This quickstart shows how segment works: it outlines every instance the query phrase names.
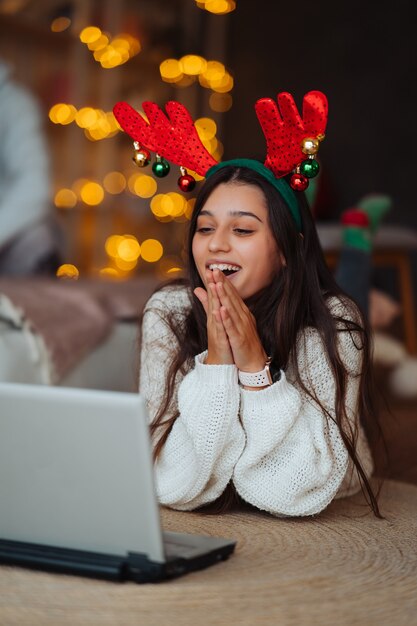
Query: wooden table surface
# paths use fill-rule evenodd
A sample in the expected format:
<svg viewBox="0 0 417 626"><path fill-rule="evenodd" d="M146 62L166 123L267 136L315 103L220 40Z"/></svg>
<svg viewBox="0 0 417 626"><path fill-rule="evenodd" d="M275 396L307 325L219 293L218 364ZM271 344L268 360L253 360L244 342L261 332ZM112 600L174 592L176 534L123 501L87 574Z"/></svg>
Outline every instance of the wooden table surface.
<svg viewBox="0 0 417 626"><path fill-rule="evenodd" d="M352 625L363 626L411 626L417 624L417 486L387 480L383 487L380 503L386 519L378 520L368 513L360 497L336 501L323 513L315 518L301 519L279 519L253 511L243 511L217 516L162 510L163 525L166 529L229 537L238 540L235 554L227 561L168 582L142 585L131 583L121 584L0 566L0 626L112 625L129 626L235 625L336 626Z"/></svg>

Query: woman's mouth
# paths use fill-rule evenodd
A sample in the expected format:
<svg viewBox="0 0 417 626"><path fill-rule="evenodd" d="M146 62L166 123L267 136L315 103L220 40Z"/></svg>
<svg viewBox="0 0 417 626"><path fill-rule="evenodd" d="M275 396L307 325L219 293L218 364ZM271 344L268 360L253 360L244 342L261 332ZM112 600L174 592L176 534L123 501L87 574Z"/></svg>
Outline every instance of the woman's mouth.
<svg viewBox="0 0 417 626"><path fill-rule="evenodd" d="M233 264L219 263L211 263L208 265L208 269L212 271L215 269L221 270L226 277L230 276L241 270L241 267L237 265Z"/></svg>

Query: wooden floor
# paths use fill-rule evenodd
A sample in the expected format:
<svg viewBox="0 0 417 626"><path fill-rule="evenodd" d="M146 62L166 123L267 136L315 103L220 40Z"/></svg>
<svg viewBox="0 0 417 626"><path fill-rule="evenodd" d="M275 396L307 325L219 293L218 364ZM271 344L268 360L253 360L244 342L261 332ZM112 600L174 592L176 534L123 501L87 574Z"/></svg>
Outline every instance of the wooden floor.
<svg viewBox="0 0 417 626"><path fill-rule="evenodd" d="M400 399L389 393L386 381L386 372L376 370L376 380L378 395L378 413L386 445L387 454L384 455L383 444L379 443L374 450L374 455L376 463L376 473L387 478L417 484L417 397L411 400Z"/></svg>

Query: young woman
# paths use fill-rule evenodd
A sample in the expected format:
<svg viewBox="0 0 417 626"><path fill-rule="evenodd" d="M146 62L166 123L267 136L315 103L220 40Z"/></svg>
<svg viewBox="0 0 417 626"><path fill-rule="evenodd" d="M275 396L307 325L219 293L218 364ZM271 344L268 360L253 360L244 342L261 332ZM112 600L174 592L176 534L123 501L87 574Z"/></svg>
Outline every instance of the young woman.
<svg viewBox="0 0 417 626"><path fill-rule="evenodd" d="M305 516L319 513L335 498L353 494L362 487L376 515L380 514L369 480L373 465L362 423L370 414L368 372L370 365L368 337L364 321L354 303L340 291L326 265L311 215L302 194L292 191L283 178L279 184L268 169L256 161L242 160L222 163L211 170L197 198L190 226L188 246L188 278L160 289L147 301L142 322L140 389L149 407L154 448L157 490L161 504L182 510L205 509L222 512L239 500L278 516Z"/></svg>

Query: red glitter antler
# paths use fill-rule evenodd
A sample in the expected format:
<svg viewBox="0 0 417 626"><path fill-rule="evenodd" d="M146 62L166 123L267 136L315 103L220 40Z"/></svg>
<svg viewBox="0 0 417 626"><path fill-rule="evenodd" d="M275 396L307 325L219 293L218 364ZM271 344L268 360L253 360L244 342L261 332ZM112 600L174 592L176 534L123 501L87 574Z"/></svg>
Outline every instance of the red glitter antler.
<svg viewBox="0 0 417 626"><path fill-rule="evenodd" d="M301 118L291 94L284 92L279 93L277 97L278 107L276 102L270 98L263 98L257 101L255 105L256 113L267 142L267 154L264 165L272 170L277 178L283 177L309 158L313 160L318 148L319 142L323 139L327 121L328 107L326 95L319 91L310 91L303 98L303 117ZM303 178L314 175L305 171ZM311 169L311 163L307 162L305 170Z"/></svg>
<svg viewBox="0 0 417 626"><path fill-rule="evenodd" d="M114 114L122 129L143 147L154 152L175 164L181 167L185 167L204 177L207 170L217 162L204 147L199 137L190 114L182 104L171 100L166 105L167 116L156 103L150 102L143 102L143 109L148 118L149 123L134 109L125 102L118 102L113 109Z"/></svg>

